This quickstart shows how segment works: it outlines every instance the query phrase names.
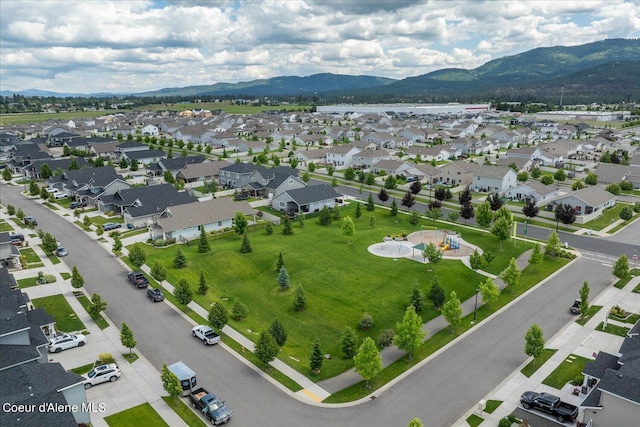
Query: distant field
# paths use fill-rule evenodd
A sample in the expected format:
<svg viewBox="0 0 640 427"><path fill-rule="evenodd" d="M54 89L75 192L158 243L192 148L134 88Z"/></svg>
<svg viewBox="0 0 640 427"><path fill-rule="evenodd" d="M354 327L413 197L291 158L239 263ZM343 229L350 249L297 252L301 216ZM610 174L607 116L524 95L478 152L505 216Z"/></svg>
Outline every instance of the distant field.
<svg viewBox="0 0 640 427"><path fill-rule="evenodd" d="M308 105L298 105L288 104L273 106L231 105L229 102L209 103L182 103L160 104L151 104L135 109L138 110L147 110L158 111L169 110L182 111L192 109L222 110L230 114L255 114L263 111L274 110L301 111L312 108ZM61 120L79 118L88 118L101 116L125 111L127 110L100 110L98 111L66 112L56 113L34 113L4 114L0 115L0 125L6 125L44 122L50 119L57 119Z"/></svg>

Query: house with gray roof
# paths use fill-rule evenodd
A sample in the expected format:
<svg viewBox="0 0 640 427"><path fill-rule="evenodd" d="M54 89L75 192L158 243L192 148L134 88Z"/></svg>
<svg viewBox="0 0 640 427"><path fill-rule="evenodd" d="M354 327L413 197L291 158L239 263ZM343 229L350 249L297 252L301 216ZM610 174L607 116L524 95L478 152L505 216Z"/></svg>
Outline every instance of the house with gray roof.
<svg viewBox="0 0 640 427"><path fill-rule="evenodd" d="M249 177L249 182L241 187L243 191L247 191L257 197L261 197L270 198L283 192L292 189L305 187L306 185L304 181L296 175L292 175L288 173L279 173L270 169L260 169L254 171Z"/></svg>
<svg viewBox="0 0 640 427"><path fill-rule="evenodd" d="M616 201L616 196L597 186L594 186L567 193L549 201L548 206L554 210L557 205L561 204L563 205L568 204L573 208L576 215L586 215L599 214L591 217L597 217L607 208L614 206Z"/></svg>
<svg viewBox="0 0 640 427"><path fill-rule="evenodd" d="M187 241L199 238L202 227L207 233L232 228L233 220L237 212L241 212L244 216L254 216L252 220L254 223L256 211L245 201L234 201L230 198L222 198L167 207L154 221L150 229L152 240L161 239L165 240L174 239L181 241Z"/></svg>
<svg viewBox="0 0 640 427"><path fill-rule="evenodd" d="M471 184L471 188L476 191L502 194L509 189L517 185L517 174L512 168L505 166L482 165L481 167L472 173L473 179Z"/></svg>
<svg viewBox="0 0 640 427"><path fill-rule="evenodd" d="M333 165L333 166L346 169L352 165L352 157L356 154L363 150L352 144L344 144L342 145L332 146L326 150L326 158L325 163L328 165Z"/></svg>
<svg viewBox="0 0 640 427"><path fill-rule="evenodd" d="M363 150L357 153L352 156L352 167L358 170L367 169L371 169L373 165L378 163L384 160L391 160L391 155L388 150L384 149L378 150Z"/></svg>
<svg viewBox="0 0 640 427"><path fill-rule="evenodd" d="M145 166L157 163L162 160L167 158L167 154L165 151L156 149L147 149L143 150L140 150L121 152L121 159L126 159L128 163L131 163L134 159L140 164Z"/></svg>
<svg viewBox="0 0 640 427"><path fill-rule="evenodd" d="M539 207L546 206L549 201L561 195L565 194L567 190L566 187L563 189L554 185L545 185L537 181L529 181L510 188L505 191L505 197L506 197L512 200L520 200L526 203L531 201Z"/></svg>
<svg viewBox="0 0 640 427"><path fill-rule="evenodd" d="M334 208L336 203L336 199L344 197L328 184L319 184L286 191L276 196L272 200L272 207L278 211L282 212L299 214L316 212L320 211L323 207Z"/></svg>
<svg viewBox="0 0 640 427"><path fill-rule="evenodd" d="M593 172L598 176L598 184L607 185L615 183L617 184L625 180L634 173L633 167L625 165L610 163L604 163L600 162L597 167ZM635 173L640 176L640 170Z"/></svg>
<svg viewBox="0 0 640 427"><path fill-rule="evenodd" d="M52 171L61 170L68 170L74 162L78 168L87 168L93 167L86 159L82 157L76 158L65 158L46 160L35 160L29 165L24 168L23 171L27 179L33 179L38 180L40 179L40 175L43 165L47 164Z"/></svg>
<svg viewBox="0 0 640 427"><path fill-rule="evenodd" d="M225 161L206 161L201 163L194 163L185 165L176 175L176 179L184 181L186 183L201 183L213 181L217 181L220 168L230 165Z"/></svg>
<svg viewBox="0 0 640 427"><path fill-rule="evenodd" d="M86 203L90 206L96 206L98 197L103 195L114 194L116 191L132 187L112 166L104 166L85 169L71 170L65 170L61 176L54 176L49 179L48 183L53 186L60 188L67 196Z"/></svg>
<svg viewBox="0 0 640 427"><path fill-rule="evenodd" d="M387 175L400 175L405 174L413 166L409 163L396 160L386 159L377 161L371 168L372 173L378 175L383 172Z"/></svg>
<svg viewBox="0 0 640 427"><path fill-rule="evenodd" d="M618 355L611 354L604 352L599 352L594 361L586 364L583 370L584 378L581 390L588 394L580 404L583 426L590 422L594 427L601 426L617 426L636 425L640 411L640 322L636 322L622 342Z"/></svg>
<svg viewBox="0 0 640 427"><path fill-rule="evenodd" d="M473 180L473 172L480 168L479 163L465 161L461 160L457 160L446 164L438 168L438 182L445 185L457 186L462 185L469 185Z"/></svg>

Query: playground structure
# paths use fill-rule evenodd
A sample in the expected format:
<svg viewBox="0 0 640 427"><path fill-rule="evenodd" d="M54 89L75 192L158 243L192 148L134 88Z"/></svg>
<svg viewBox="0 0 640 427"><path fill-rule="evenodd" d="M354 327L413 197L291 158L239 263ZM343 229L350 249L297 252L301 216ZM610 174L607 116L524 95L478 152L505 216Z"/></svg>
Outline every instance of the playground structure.
<svg viewBox="0 0 640 427"><path fill-rule="evenodd" d="M443 239L439 245L442 247L442 252L447 250L452 249L456 251L460 250L460 239L457 234L450 234L444 231L443 235Z"/></svg>

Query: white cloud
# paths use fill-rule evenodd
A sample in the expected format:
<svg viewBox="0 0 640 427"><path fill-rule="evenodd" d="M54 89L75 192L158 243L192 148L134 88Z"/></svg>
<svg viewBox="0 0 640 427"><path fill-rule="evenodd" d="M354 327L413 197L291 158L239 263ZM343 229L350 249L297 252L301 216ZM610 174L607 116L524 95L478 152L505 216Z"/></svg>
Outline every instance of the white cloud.
<svg viewBox="0 0 640 427"><path fill-rule="evenodd" d="M65 92L139 92L161 88L248 80L285 75L307 75L324 72L359 75L365 74L396 78L415 76L446 67L474 68L490 60L543 46L574 45L615 37L625 38L640 37L640 4L633 0L545 1L411 1L276 0L247 2L227 1L166 1L156 5L153 1L107 1L73 2L58 0L29 1L3 0L0 5L0 89L15 90L34 88Z"/></svg>

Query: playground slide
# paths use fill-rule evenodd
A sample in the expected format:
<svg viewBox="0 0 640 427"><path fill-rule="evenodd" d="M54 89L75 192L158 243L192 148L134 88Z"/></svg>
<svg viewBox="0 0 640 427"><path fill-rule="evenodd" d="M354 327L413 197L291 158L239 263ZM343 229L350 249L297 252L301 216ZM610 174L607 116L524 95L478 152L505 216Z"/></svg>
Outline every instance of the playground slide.
<svg viewBox="0 0 640 427"><path fill-rule="evenodd" d="M445 250L449 249L449 244L445 244L442 249L443 251L447 251Z"/></svg>

